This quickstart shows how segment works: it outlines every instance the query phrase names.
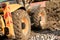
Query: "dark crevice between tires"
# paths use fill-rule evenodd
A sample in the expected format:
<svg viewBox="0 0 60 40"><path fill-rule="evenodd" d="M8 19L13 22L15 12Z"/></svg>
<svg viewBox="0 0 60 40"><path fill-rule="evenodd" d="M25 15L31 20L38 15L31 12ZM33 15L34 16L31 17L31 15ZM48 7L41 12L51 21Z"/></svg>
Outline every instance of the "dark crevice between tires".
<svg viewBox="0 0 60 40"><path fill-rule="evenodd" d="M25 25L26 27L25 23L22 23L22 29L25 29Z"/></svg>
<svg viewBox="0 0 60 40"><path fill-rule="evenodd" d="M41 29L42 31L41 27L37 26L39 27L35 27L35 25L32 25L31 28L31 30L35 32L39 32Z"/></svg>
<svg viewBox="0 0 60 40"><path fill-rule="evenodd" d="M32 31L36 33L45 34L53 34L59 36L60 36L60 30L54 31L49 30L51 29L45 29L43 30L39 27L35 27L34 24L31 28Z"/></svg>
<svg viewBox="0 0 60 40"><path fill-rule="evenodd" d="M32 32L33 31L39 33L45 31L49 31L50 32L52 30L48 29L42 29L40 26L36 27L33 25L31 27Z"/></svg>
<svg viewBox="0 0 60 40"><path fill-rule="evenodd" d="M1 36L0 35L0 39L3 40L7 39L9 38L5 35Z"/></svg>

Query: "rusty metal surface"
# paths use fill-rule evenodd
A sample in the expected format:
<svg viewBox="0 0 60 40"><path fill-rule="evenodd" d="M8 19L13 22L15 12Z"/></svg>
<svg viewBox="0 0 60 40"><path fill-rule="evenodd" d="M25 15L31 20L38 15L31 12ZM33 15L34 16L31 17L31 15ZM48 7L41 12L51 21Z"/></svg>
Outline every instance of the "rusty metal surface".
<svg viewBox="0 0 60 40"><path fill-rule="evenodd" d="M40 7L46 7L45 3L46 5L46 1L42 1L44 2L40 2L30 3L30 7L37 6L35 5L40 5Z"/></svg>

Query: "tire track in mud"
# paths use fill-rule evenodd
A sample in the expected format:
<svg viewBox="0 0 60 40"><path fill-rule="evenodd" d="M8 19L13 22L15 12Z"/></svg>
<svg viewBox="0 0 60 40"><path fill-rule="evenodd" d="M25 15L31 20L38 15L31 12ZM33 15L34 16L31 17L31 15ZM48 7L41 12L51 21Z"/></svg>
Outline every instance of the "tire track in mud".
<svg viewBox="0 0 60 40"><path fill-rule="evenodd" d="M44 30L46 31L34 32L32 30L30 38L28 39L31 40L60 40L60 31L50 31Z"/></svg>

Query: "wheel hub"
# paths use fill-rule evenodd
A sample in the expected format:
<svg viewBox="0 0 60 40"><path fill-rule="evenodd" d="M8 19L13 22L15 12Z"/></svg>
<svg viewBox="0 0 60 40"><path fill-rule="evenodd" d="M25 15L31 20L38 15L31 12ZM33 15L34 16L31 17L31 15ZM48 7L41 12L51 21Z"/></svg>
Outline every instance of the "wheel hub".
<svg viewBox="0 0 60 40"><path fill-rule="evenodd" d="M22 33L25 35L27 35L29 28L28 30L29 26L29 23L27 19L28 18L23 17L22 20Z"/></svg>
<svg viewBox="0 0 60 40"><path fill-rule="evenodd" d="M26 27L25 23L22 23L22 29L25 29L25 25Z"/></svg>

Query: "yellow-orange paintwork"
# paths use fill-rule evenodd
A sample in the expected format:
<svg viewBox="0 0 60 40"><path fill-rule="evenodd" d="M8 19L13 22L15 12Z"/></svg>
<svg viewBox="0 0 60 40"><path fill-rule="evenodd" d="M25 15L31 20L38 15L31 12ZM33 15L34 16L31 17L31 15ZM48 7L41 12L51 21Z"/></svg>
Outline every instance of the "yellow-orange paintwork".
<svg viewBox="0 0 60 40"><path fill-rule="evenodd" d="M13 12L17 10L18 8L23 7L23 5L17 4L9 4L9 2L4 2L6 3L9 8L10 6L10 12Z"/></svg>
<svg viewBox="0 0 60 40"><path fill-rule="evenodd" d="M10 12L16 11L18 8L22 7L22 5L16 4L11 4L9 5L10 9Z"/></svg>
<svg viewBox="0 0 60 40"><path fill-rule="evenodd" d="M0 25L2 25L2 31L1 31L4 36L4 30L5 26L4 21L1 15L0 16L0 22L1 24Z"/></svg>
<svg viewBox="0 0 60 40"><path fill-rule="evenodd" d="M10 37L14 36L13 37L15 36L14 32L13 23L11 12L15 11L16 10L21 7L23 7L21 5L17 4L10 4L7 2L8 3L6 7L4 8L3 9L4 15L3 15L5 20L6 26L9 30L9 34L6 36Z"/></svg>
<svg viewBox="0 0 60 40"><path fill-rule="evenodd" d="M13 20L12 22L12 17L8 15L11 14L10 10L7 5L4 9L3 7L4 17L4 18L6 25L6 26L9 30L9 34L6 36L10 37L15 36L14 32L13 23L12 24ZM9 23L8 24L8 22L9 22Z"/></svg>
<svg viewBox="0 0 60 40"><path fill-rule="evenodd" d="M3 27L7 27L9 30L9 34L6 36L11 37L15 37L13 25L13 22L11 12L13 12L20 8L20 7L24 7L22 5L16 4L9 4L9 2L4 2L6 3L6 7L4 8L0 8L0 12L4 11L2 12L5 14L3 14L6 25L7 26L4 25L4 22L2 18L1 17L2 23L2 27L3 29L5 28ZM4 35L4 29L2 32L3 32Z"/></svg>

